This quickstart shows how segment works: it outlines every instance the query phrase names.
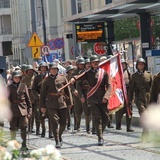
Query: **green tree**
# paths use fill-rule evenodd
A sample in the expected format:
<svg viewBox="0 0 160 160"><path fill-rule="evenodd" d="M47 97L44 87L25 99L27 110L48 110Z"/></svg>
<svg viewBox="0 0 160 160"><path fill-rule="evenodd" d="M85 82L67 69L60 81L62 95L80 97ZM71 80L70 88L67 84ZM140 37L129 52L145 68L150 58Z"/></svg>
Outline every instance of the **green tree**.
<svg viewBox="0 0 160 160"><path fill-rule="evenodd" d="M138 17L131 17L133 18L129 18L115 21L114 23L115 39L116 41L125 39L138 37L140 36L139 31L137 26L137 22L139 21Z"/></svg>

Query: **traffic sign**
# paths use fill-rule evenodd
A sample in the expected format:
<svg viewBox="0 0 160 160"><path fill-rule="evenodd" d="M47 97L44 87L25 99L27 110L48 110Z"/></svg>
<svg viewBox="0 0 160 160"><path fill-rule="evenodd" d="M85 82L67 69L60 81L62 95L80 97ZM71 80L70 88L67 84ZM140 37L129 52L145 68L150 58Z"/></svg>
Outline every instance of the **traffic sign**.
<svg viewBox="0 0 160 160"><path fill-rule="evenodd" d="M54 41L54 46L58 49L60 49L64 47L64 40L61 38L56 38Z"/></svg>
<svg viewBox="0 0 160 160"><path fill-rule="evenodd" d="M107 48L108 48L106 43L104 42L97 42L96 44L95 42L93 49L94 47L94 52L99 55L103 55L107 53Z"/></svg>
<svg viewBox="0 0 160 160"><path fill-rule="evenodd" d="M40 47L32 47L32 57L35 58L39 58L41 56L40 52L41 54L40 49Z"/></svg>
<svg viewBox="0 0 160 160"><path fill-rule="evenodd" d="M43 54L48 56L50 53L50 48L46 45L42 47L42 52Z"/></svg>
<svg viewBox="0 0 160 160"><path fill-rule="evenodd" d="M51 39L49 42L49 47L51 50L55 50L56 48L54 43L54 39Z"/></svg>
<svg viewBox="0 0 160 160"><path fill-rule="evenodd" d="M36 33L34 33L31 38L29 43L28 44L29 47L34 47L43 46L43 44L40 39Z"/></svg>

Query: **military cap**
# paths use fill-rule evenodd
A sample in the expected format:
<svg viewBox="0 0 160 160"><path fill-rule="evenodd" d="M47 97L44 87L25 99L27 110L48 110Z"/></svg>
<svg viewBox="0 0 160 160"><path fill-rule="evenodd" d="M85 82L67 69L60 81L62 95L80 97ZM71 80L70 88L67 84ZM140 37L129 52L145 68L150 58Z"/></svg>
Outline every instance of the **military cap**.
<svg viewBox="0 0 160 160"><path fill-rule="evenodd" d="M18 70L16 70L12 72L12 78L17 77L21 77L22 76L20 71Z"/></svg>
<svg viewBox="0 0 160 160"><path fill-rule="evenodd" d="M85 64L85 59L82 57L81 57L77 59L77 64Z"/></svg>
<svg viewBox="0 0 160 160"><path fill-rule="evenodd" d="M85 64L88 63L90 63L90 59L88 58L86 59L85 60Z"/></svg>
<svg viewBox="0 0 160 160"><path fill-rule="evenodd" d="M39 64L39 68L38 68L40 71L40 67L47 67L48 70L48 64L46 62L42 62Z"/></svg>
<svg viewBox="0 0 160 160"><path fill-rule="evenodd" d="M50 70L51 68L55 68L59 69L58 66L58 64L54 62L50 63L49 66Z"/></svg>
<svg viewBox="0 0 160 160"><path fill-rule="evenodd" d="M26 64L22 64L21 67L21 71L26 71L27 67L27 65Z"/></svg>
<svg viewBox="0 0 160 160"><path fill-rule="evenodd" d="M68 65L66 68L66 73L70 72L69 71L74 69L74 66L72 65Z"/></svg>
<svg viewBox="0 0 160 160"><path fill-rule="evenodd" d="M98 56L96 55L92 55L90 58L90 62L97 62L95 61L99 62L100 60Z"/></svg>

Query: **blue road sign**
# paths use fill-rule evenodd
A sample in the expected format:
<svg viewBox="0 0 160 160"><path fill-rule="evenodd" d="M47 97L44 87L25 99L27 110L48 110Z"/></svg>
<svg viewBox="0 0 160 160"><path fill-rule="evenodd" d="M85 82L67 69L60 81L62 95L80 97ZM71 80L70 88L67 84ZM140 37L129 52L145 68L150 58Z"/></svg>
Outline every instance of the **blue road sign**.
<svg viewBox="0 0 160 160"><path fill-rule="evenodd" d="M56 38L54 41L54 46L58 49L60 49L64 47L64 40L61 38Z"/></svg>
<svg viewBox="0 0 160 160"><path fill-rule="evenodd" d="M54 41L56 40L52 39L49 41L49 48L52 50L58 49L55 47L55 42Z"/></svg>

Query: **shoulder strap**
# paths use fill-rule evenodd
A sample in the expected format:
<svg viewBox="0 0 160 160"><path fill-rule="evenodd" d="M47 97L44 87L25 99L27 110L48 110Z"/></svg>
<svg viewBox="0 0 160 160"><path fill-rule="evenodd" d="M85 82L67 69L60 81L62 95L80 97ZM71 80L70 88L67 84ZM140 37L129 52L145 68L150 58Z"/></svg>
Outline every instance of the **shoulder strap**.
<svg viewBox="0 0 160 160"><path fill-rule="evenodd" d="M104 69L101 69L100 67L99 72L97 84L87 93L87 98L88 98L94 94L100 85L102 81L104 73Z"/></svg>

